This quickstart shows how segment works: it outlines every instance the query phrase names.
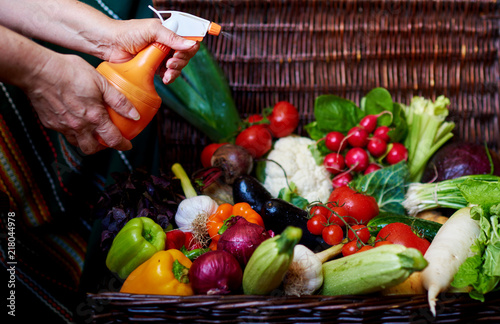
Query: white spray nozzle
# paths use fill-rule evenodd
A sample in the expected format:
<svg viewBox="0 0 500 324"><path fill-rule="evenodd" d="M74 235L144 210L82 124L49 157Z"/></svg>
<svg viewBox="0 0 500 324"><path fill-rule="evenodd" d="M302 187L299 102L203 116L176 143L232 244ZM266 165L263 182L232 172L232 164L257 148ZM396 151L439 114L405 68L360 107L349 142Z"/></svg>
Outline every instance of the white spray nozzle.
<svg viewBox="0 0 500 324"><path fill-rule="evenodd" d="M149 8L156 13L161 20L163 26L174 32L180 36L186 37L203 38L207 32L212 35L219 35L220 31L220 26L205 19L193 15L178 11L159 11L150 5ZM163 20L162 14L170 14L169 18Z"/></svg>

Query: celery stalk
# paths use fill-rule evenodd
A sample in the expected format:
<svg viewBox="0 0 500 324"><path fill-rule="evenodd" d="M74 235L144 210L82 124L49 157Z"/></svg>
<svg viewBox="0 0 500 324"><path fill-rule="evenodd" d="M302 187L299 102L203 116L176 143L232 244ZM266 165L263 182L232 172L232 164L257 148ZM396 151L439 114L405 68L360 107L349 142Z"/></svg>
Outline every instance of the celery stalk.
<svg viewBox="0 0 500 324"><path fill-rule="evenodd" d="M447 107L450 103L449 99L441 95L433 102L422 97L414 97L409 106L403 106L410 131L404 143L408 151L408 164L410 175L410 181L415 182L420 181L425 167L430 157L447 141L453 136L452 131L455 125L453 122L446 122L445 119L448 116L449 112Z"/></svg>

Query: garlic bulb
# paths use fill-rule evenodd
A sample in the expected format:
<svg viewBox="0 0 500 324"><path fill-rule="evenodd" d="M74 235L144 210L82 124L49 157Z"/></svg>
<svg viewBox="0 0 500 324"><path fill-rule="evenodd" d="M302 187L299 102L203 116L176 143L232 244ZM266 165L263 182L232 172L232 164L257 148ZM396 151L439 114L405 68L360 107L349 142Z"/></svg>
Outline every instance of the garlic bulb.
<svg viewBox="0 0 500 324"><path fill-rule="evenodd" d="M199 226L197 226L198 223L202 223L206 224L209 216L216 212L218 206L217 202L208 196L204 195L200 195L189 198L184 199L179 205L175 217L175 222L180 230L187 232L192 232L196 230Z"/></svg>
<svg viewBox="0 0 500 324"><path fill-rule="evenodd" d="M303 245L297 244L294 248L294 254L292 262L286 275L284 281L284 285L285 295L294 295L298 296L305 295L311 295L320 288L323 282L322 262L312 251Z"/></svg>

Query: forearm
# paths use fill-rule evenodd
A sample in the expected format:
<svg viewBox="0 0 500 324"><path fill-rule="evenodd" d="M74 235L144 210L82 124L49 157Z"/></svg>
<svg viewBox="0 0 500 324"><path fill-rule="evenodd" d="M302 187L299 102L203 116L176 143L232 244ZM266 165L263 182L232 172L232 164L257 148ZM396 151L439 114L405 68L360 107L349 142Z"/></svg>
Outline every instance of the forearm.
<svg viewBox="0 0 500 324"><path fill-rule="evenodd" d="M30 82L43 70L46 65L55 54L55 53L37 44L29 39L10 30L0 25L0 39L2 39L3 50L0 56L0 81L12 84L22 88L26 89Z"/></svg>
<svg viewBox="0 0 500 324"><path fill-rule="evenodd" d="M94 8L76 0L15 0L0 0L0 24L26 36L59 45L63 47L93 55L102 58L106 52L110 42L108 32L112 30L113 20Z"/></svg>

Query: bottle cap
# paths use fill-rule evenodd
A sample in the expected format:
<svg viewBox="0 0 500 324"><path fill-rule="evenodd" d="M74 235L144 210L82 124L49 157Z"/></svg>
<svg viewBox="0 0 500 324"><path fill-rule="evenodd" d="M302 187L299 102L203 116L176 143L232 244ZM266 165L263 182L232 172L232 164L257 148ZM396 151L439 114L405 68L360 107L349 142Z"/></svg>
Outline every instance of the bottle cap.
<svg viewBox="0 0 500 324"><path fill-rule="evenodd" d="M211 35L218 36L220 34L221 30L221 26L213 22L211 22L208 30L208 34Z"/></svg>

